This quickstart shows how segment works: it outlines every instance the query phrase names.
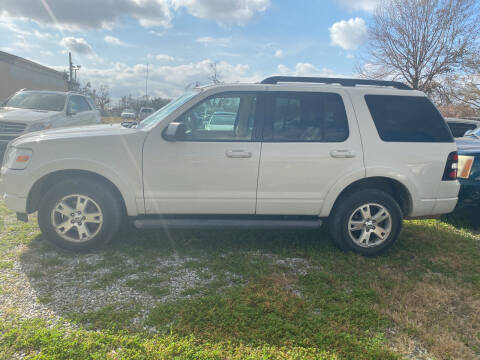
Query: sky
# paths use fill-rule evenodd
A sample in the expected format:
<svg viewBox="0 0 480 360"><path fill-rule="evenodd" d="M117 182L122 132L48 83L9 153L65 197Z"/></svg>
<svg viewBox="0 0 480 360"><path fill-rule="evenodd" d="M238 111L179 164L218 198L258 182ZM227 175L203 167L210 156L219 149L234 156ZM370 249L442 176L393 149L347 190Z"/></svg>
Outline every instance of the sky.
<svg viewBox="0 0 480 360"><path fill-rule="evenodd" d="M81 83L91 82L93 86L108 85L113 99L123 95L144 96L147 65L149 70L148 95L172 98L180 95L192 83L208 84L212 63L216 63L219 80L226 82L256 82L271 75L324 76L355 76L358 59L367 38L367 27L378 0L81 0L2 0L0 11L0 50L64 71L68 68L68 51L72 52L73 62L82 66L77 76Z"/></svg>

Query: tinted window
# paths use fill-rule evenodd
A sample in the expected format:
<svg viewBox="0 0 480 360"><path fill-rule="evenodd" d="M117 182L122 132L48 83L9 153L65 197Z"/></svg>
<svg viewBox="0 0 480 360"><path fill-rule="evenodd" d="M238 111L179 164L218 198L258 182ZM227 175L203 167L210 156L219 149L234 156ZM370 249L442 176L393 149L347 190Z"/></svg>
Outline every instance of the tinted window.
<svg viewBox="0 0 480 360"><path fill-rule="evenodd" d="M76 96L71 96L69 100L68 111L72 113L77 113L85 111L90 111L91 109L84 97L74 95Z"/></svg>
<svg viewBox="0 0 480 360"><path fill-rule="evenodd" d="M65 104L66 96L61 94L34 92L19 92L11 97L5 104L6 107L10 107L28 109L42 110L51 111L63 111Z"/></svg>
<svg viewBox="0 0 480 360"><path fill-rule="evenodd" d="M268 108L269 110L264 131L264 140L276 142L341 142L347 139L349 134L347 117L342 99L340 95L332 93L294 92L279 92L270 94Z"/></svg>
<svg viewBox="0 0 480 360"><path fill-rule="evenodd" d="M448 125L454 137L458 138L459 137L463 137L468 130L472 130L476 129L476 126L472 124L448 122Z"/></svg>
<svg viewBox="0 0 480 360"><path fill-rule="evenodd" d="M252 133L256 109L256 101L257 97L255 93L241 93L231 94L216 95L205 100L188 111L176 121L183 122L187 127L186 141L250 141L252 137Z"/></svg>
<svg viewBox="0 0 480 360"><path fill-rule="evenodd" d="M443 118L433 104L426 97L404 96L372 95L366 95L365 99L380 137L383 141L392 142L454 142L451 134Z"/></svg>

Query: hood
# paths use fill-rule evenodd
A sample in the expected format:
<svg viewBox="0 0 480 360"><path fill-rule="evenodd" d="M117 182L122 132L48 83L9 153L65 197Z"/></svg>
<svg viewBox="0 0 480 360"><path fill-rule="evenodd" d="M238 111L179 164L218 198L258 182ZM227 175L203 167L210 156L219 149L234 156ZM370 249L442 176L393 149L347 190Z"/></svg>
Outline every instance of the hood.
<svg viewBox="0 0 480 360"><path fill-rule="evenodd" d="M19 122L25 123L29 123L41 120L45 120L53 116L60 114L61 112L54 111L38 110L29 109L11 108L0 108L0 121Z"/></svg>
<svg viewBox="0 0 480 360"><path fill-rule="evenodd" d="M473 137L464 137L460 138L456 138L456 142L459 153L467 153L476 152L480 153L480 139L477 139Z"/></svg>
<svg viewBox="0 0 480 360"><path fill-rule="evenodd" d="M16 146L34 142L36 143L49 140L62 139L71 139L85 137L91 137L123 135L139 131L137 129L127 128L119 124L102 124L100 125L89 125L77 127L72 127L56 129L45 130L26 134L19 137L12 141L11 145Z"/></svg>

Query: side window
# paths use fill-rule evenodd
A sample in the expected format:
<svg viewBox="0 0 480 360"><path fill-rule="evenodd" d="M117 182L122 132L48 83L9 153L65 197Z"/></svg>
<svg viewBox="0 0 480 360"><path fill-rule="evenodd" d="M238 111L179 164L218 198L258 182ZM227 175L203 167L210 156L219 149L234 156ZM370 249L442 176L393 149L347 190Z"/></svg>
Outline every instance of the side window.
<svg viewBox="0 0 480 360"><path fill-rule="evenodd" d="M275 92L270 94L268 108L269 109L263 136L264 141L281 142L343 142L348 138L349 134L348 121L343 101L340 95L333 93L303 92Z"/></svg>
<svg viewBox="0 0 480 360"><path fill-rule="evenodd" d="M452 136L442 116L427 97L413 96L375 95L365 95L366 102L380 137L384 142L453 142Z"/></svg>
<svg viewBox="0 0 480 360"><path fill-rule="evenodd" d="M230 93L226 94L218 94L207 99L198 104L181 116L177 121L182 122L186 125L186 132L185 141L251 141L256 111L257 94L253 93Z"/></svg>
<svg viewBox="0 0 480 360"><path fill-rule="evenodd" d="M84 97L76 95L70 97L68 107L68 111L72 113L79 113L85 111L90 111L91 109L90 105L87 102Z"/></svg>

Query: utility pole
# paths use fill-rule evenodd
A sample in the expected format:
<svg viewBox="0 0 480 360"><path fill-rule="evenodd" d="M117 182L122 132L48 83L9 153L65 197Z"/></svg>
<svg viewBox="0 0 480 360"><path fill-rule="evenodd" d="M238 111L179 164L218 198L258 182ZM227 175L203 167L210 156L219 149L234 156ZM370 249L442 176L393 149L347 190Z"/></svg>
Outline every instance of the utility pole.
<svg viewBox="0 0 480 360"><path fill-rule="evenodd" d="M78 86L77 79L77 71L81 69L81 65L74 65L72 61L71 51L70 53L69 51L69 73L68 90L71 91L76 90L77 84ZM75 72L75 75L73 75L73 72Z"/></svg>
<svg viewBox="0 0 480 360"><path fill-rule="evenodd" d="M73 68L71 52L69 52L69 78L68 89L69 91L73 90Z"/></svg>
<svg viewBox="0 0 480 360"><path fill-rule="evenodd" d="M145 90L145 99L147 103L148 101L148 79L149 69L149 65L147 62L146 73Z"/></svg>

